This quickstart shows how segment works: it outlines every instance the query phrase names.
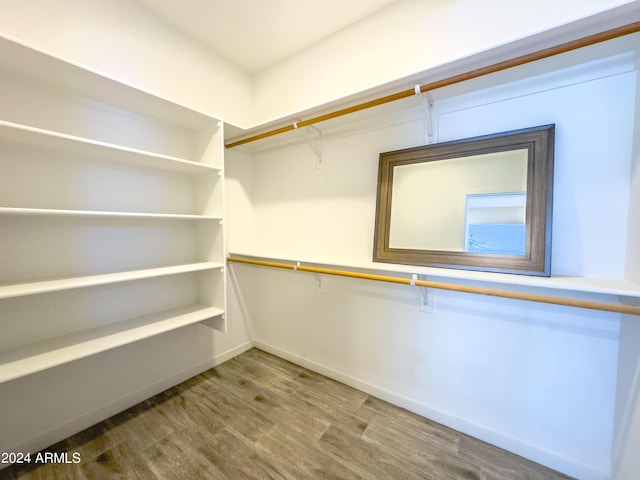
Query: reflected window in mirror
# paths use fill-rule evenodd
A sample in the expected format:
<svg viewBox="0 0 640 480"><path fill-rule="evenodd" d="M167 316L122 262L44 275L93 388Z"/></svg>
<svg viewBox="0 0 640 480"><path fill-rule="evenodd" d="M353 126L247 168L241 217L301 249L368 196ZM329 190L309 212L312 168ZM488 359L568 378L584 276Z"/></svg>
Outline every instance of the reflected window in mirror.
<svg viewBox="0 0 640 480"><path fill-rule="evenodd" d="M526 247L526 192L507 193L466 194L465 206L465 231L463 240L465 252L516 255L525 255Z"/></svg>
<svg viewBox="0 0 640 480"><path fill-rule="evenodd" d="M380 154L376 224L374 243L374 261L549 276L553 165L554 125L538 127Z"/></svg>

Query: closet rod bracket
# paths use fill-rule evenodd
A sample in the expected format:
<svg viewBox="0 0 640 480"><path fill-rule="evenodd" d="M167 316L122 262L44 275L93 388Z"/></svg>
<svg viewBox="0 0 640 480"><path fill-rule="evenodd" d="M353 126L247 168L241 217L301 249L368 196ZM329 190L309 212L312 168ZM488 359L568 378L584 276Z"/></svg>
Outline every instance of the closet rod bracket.
<svg viewBox="0 0 640 480"><path fill-rule="evenodd" d="M311 149L314 153L316 157L316 168L320 169L324 168L323 157L324 144L324 140L322 137L322 131L318 128L312 125L308 125L306 131L307 141ZM311 129L315 131L316 135L311 133Z"/></svg>
<svg viewBox="0 0 640 480"><path fill-rule="evenodd" d="M433 292L429 293L429 288L425 286L419 286L416 284L419 279L418 274L412 274L410 282L410 286L417 286L419 290L418 309L423 312L429 313L433 313Z"/></svg>

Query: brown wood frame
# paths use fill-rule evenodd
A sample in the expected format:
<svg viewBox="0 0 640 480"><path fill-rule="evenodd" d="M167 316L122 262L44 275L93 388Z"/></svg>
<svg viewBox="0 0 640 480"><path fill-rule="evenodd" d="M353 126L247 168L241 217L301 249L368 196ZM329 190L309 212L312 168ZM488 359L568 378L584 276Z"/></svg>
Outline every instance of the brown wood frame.
<svg viewBox="0 0 640 480"><path fill-rule="evenodd" d="M379 262L439 267L541 276L550 276L553 179L553 165L555 125L541 126L389 152L380 153L374 242L373 261ZM393 177L393 169L398 166L439 160L443 160L517 149L528 149L526 217L526 233L525 256L447 251L389 248L389 238Z"/></svg>

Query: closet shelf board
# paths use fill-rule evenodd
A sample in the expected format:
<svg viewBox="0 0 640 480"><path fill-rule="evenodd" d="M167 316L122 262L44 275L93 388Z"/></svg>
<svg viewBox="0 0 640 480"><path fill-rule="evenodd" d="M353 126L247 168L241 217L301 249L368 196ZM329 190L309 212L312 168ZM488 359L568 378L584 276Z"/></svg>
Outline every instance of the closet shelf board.
<svg viewBox="0 0 640 480"><path fill-rule="evenodd" d="M217 308L195 304L139 317L124 321L23 346L0 353L0 383L6 382L122 346L189 325L222 316L225 312Z"/></svg>
<svg viewBox="0 0 640 480"><path fill-rule="evenodd" d="M153 93L107 74L90 69L85 65L80 65L27 45L22 44L17 40L0 35L0 57L3 61L0 70L5 74L18 79L34 79L46 88L69 94L81 99L87 99L145 116L156 118L164 122L193 129L205 127L215 120L210 114L203 112L164 96Z"/></svg>
<svg viewBox="0 0 640 480"><path fill-rule="evenodd" d="M186 159L151 152L66 134L0 120L0 140L6 142L26 144L83 156L91 158L128 164L132 166L172 171L187 174L200 174L210 172L220 172L219 168Z"/></svg>
<svg viewBox="0 0 640 480"><path fill-rule="evenodd" d="M214 262L202 262L173 266L131 271L111 273L87 276L61 278L16 284L0 285L0 299L53 292L94 286L159 277L163 276L221 268L224 265Z"/></svg>
<svg viewBox="0 0 640 480"><path fill-rule="evenodd" d="M46 216L88 217L103 217L151 219L184 220L222 220L221 216L184 214L172 214L154 213L132 212L104 211L82 210L50 209L13 207L0 207L0 215Z"/></svg>

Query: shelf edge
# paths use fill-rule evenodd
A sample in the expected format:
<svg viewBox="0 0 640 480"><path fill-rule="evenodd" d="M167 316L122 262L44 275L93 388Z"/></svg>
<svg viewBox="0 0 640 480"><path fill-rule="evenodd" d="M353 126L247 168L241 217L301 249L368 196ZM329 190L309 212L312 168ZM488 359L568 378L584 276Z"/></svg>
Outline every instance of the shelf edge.
<svg viewBox="0 0 640 480"><path fill-rule="evenodd" d="M0 299L5 299L33 295L98 286L129 281L141 280L171 275L223 268L223 264L212 262L200 262L175 266L102 274L86 276L70 277L5 285L0 286Z"/></svg>
<svg viewBox="0 0 640 480"><path fill-rule="evenodd" d="M106 152L117 153L137 156L149 159L161 160L176 165L180 165L189 169L214 172L221 172L222 168L186 159L143 150L125 146L53 131L7 121L0 119L0 132L4 129L14 132L12 136L6 140L15 143L20 143L15 132L19 132L24 136L30 139L38 138L44 139L48 142L57 142L49 145L54 148L58 145L66 145L78 147L102 150Z"/></svg>
<svg viewBox="0 0 640 480"><path fill-rule="evenodd" d="M0 356L0 384L68 363L180 328L224 315L224 311L215 307L208 307L200 305L192 305L119 322L113 324L27 345L3 352Z"/></svg>
<svg viewBox="0 0 640 480"><path fill-rule="evenodd" d="M201 221L199 220L211 221L222 220L222 216L210 215L180 214L149 213L137 212L106 211L94 210L78 210L56 209L29 208L17 207L0 207L0 215L49 216L72 216L79 217L83 216L92 217L109 217L163 219L172 220L192 220Z"/></svg>

